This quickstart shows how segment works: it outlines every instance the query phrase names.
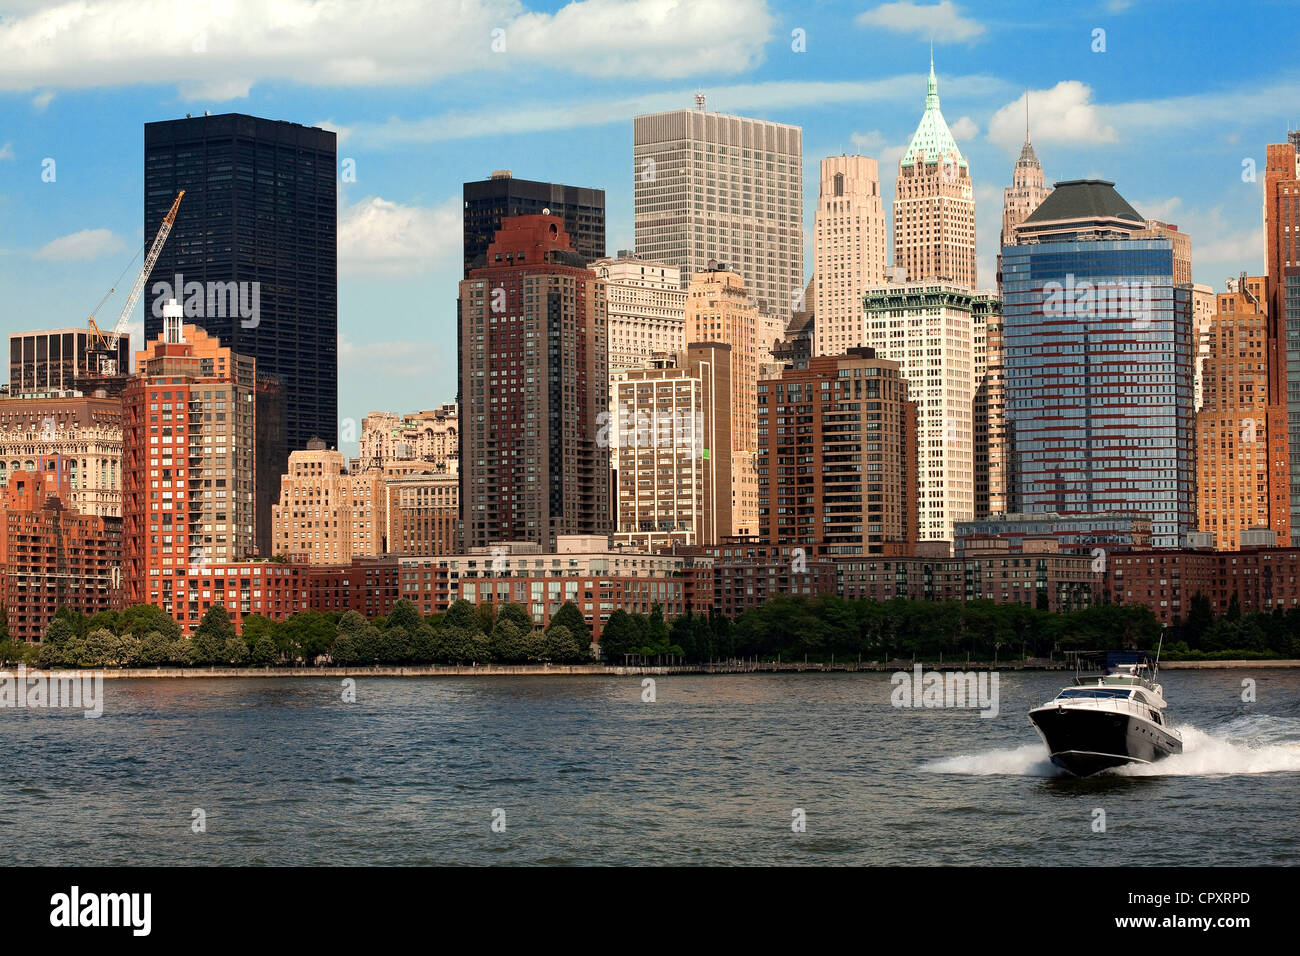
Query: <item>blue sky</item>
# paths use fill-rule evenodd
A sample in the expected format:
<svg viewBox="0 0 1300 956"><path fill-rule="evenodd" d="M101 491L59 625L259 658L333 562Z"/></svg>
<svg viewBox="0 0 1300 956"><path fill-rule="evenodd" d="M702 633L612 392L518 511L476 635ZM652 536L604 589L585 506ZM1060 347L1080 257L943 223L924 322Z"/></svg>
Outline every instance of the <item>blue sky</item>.
<svg viewBox="0 0 1300 956"><path fill-rule="evenodd" d="M509 167L516 176L606 189L609 251L632 247L632 115L690 105L695 90L706 91L709 108L797 124L804 128L805 204L813 209L819 159L846 151L879 158L888 209L897 161L921 114L932 39L943 111L971 165L976 191L981 284L991 285L1002 197L1023 137L1023 95L1030 90L1033 141L1049 180L1107 177L1142 214L1175 222L1192 236L1195 279L1221 289L1225 277L1262 269L1261 188L1264 147L1300 123L1300 69L1293 64L1298 13L1292 2L1224 6L1205 2L782 3L775 0L585 0L576 3L461 0L362 2L150 0L0 0L0 332L81 325L145 240L141 219L143 123L195 113L242 112L338 129L340 158L355 160L356 182L340 183L340 417L357 421L369 411L429 409L455 396L455 295L460 273L460 183ZM100 314L111 320L121 309L126 281ZM41 181L46 159L54 159L55 181ZM1248 160L1259 167L1256 182L1242 175Z"/></svg>

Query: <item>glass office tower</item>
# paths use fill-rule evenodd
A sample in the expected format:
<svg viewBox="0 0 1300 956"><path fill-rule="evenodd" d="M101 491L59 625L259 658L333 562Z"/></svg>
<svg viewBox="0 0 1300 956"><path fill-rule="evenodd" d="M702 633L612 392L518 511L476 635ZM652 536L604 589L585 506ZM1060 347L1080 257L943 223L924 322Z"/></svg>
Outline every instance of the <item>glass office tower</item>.
<svg viewBox="0 0 1300 956"><path fill-rule="evenodd" d="M1058 182L1056 190L1017 230L1017 244L1002 247L1006 417L1014 437L1011 450L1021 511L1072 514L1130 512L1150 517L1155 547L1178 547L1195 527L1195 491L1193 373L1194 351L1190 285L1175 286L1173 252L1170 240L1130 238L1145 222L1106 181Z"/></svg>

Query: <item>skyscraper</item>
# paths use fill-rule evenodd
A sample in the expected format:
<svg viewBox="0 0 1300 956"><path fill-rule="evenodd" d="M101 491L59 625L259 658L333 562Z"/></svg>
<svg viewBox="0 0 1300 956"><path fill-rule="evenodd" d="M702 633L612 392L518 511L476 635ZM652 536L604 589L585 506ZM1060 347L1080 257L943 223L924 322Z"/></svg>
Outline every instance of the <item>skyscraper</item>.
<svg viewBox="0 0 1300 956"><path fill-rule="evenodd" d="M917 410L897 362L880 359L871 348L853 347L845 355L812 357L806 369L784 369L779 377L759 382L759 533L766 544L805 546L809 554L856 555L909 553L917 535Z"/></svg>
<svg viewBox="0 0 1300 956"><path fill-rule="evenodd" d="M473 269L483 265L487 250L505 219L523 215L551 214L562 219L574 251L587 263L605 257L605 190L513 178L511 170L496 170L488 179L463 183L463 252L465 276Z"/></svg>
<svg viewBox="0 0 1300 956"><path fill-rule="evenodd" d="M628 369L641 367L655 353L680 353L686 345L684 329L686 294L681 288L680 273L676 267L648 261L622 251L617 258L602 258L590 263L588 267L606 282L608 309L609 364L611 369Z"/></svg>
<svg viewBox="0 0 1300 956"><path fill-rule="evenodd" d="M956 284L933 280L882 285L867 289L864 305L865 346L875 349L880 358L898 362L908 386L909 398L918 404L918 541L953 541L954 523L974 518L976 484L974 422L976 391L975 308L989 309L989 293L974 293Z"/></svg>
<svg viewBox="0 0 1300 956"><path fill-rule="evenodd" d="M1291 131L1286 144L1268 144L1264 185L1264 220L1266 260L1270 294L1269 311L1269 416L1277 419L1278 427L1269 429L1275 447L1270 450L1271 475L1289 484L1291 543L1300 545L1300 131ZM1284 473L1278 466L1284 460L1288 464Z"/></svg>
<svg viewBox="0 0 1300 956"><path fill-rule="evenodd" d="M1028 99L1026 93L1026 138L1013 172L1013 184L1005 189L999 247L1015 244L1015 228L1036 209L1051 192L1051 188L1046 186L1042 167L1031 144L1028 115ZM1001 273L999 264L999 283Z"/></svg>
<svg viewBox="0 0 1300 956"><path fill-rule="evenodd" d="M1190 286L1174 284L1174 252L1168 238L1134 238L1147 223L1105 180L1058 182L1052 194L1017 227L1018 244L1002 248L1006 411L1020 511L1077 514L1132 511L1151 518L1155 546L1176 548L1195 527L1194 419L1192 385L1194 353Z"/></svg>
<svg viewBox="0 0 1300 956"><path fill-rule="evenodd" d="M1253 528L1270 527L1283 544L1289 539L1289 499L1282 494L1275 515L1270 507L1269 467L1267 338L1268 334L1266 276L1231 281L1229 290L1217 296L1217 309L1208 330L1209 347L1203 370L1204 403L1196 416L1198 530L1215 534L1215 547L1220 550L1238 550L1241 532Z"/></svg>
<svg viewBox="0 0 1300 956"><path fill-rule="evenodd" d="M472 270L459 287L460 354L459 373L461 503L466 547L483 547L499 541L531 541L553 550L557 534L608 534L611 530L609 449L598 443L599 417L607 406L607 309L604 284L572 248L559 216L521 216L505 219L487 252L485 267Z"/></svg>
<svg viewBox="0 0 1300 956"><path fill-rule="evenodd" d="M386 500L382 470L375 465L349 474L342 453L335 449L326 449L322 440L312 440L306 449L292 452L289 457L289 472L281 478L279 499L273 510L274 552L309 564L328 565L348 565L357 557L382 555L386 552Z"/></svg>
<svg viewBox="0 0 1300 956"><path fill-rule="evenodd" d="M197 593L183 591L185 568L243 560L255 550L255 360L233 352L196 325L183 325L179 305L165 306L166 332L136 354L136 371L123 390L123 562L128 604L151 603L192 624L198 621Z"/></svg>
<svg viewBox="0 0 1300 956"><path fill-rule="evenodd" d="M162 329L162 306L173 297L184 306L186 320L219 339L221 346L256 360L259 373L279 376L284 385L286 445L283 449L260 448L259 454L276 456L282 474L289 450L303 448L314 435L332 446L338 442L337 377L336 133L237 113L149 123L145 125L144 233L151 237L181 188L187 191L145 291L145 336L152 343Z"/></svg>
<svg viewBox="0 0 1300 956"><path fill-rule="evenodd" d="M885 216L880 191L877 160L861 156L839 156L821 160L820 189L814 224L814 272L815 302L808 304L815 316L813 355L842 355L848 348L862 344L862 290L885 279L888 254Z"/></svg>
<svg viewBox="0 0 1300 956"><path fill-rule="evenodd" d="M757 493L753 460L757 444L757 383L759 371L759 354L756 337L757 311L740 276L723 264L709 263L704 270L695 274L688 291L686 309L686 336L688 342L715 342L730 346L731 354L729 411L731 416L732 462L732 534L740 537L756 533Z"/></svg>
<svg viewBox="0 0 1300 956"><path fill-rule="evenodd" d="M683 288L712 260L728 262L740 276L759 310L787 320L804 285L802 179L802 132L800 127L705 111L703 95L697 95L697 109L636 116L634 123L634 189L636 254L680 268Z"/></svg>
<svg viewBox="0 0 1300 956"><path fill-rule="evenodd" d="M731 465L729 393L730 348L719 343L694 343L681 355L666 356L627 371L615 389L616 426L621 433L618 444L618 492L616 542L648 549L667 544L710 545L731 532Z"/></svg>
<svg viewBox="0 0 1300 956"><path fill-rule="evenodd" d="M975 201L968 163L961 153L940 110L937 81L931 59L925 110L907 149L900 160L894 205L894 265L904 269L906 281L943 280L971 290L977 286Z"/></svg>

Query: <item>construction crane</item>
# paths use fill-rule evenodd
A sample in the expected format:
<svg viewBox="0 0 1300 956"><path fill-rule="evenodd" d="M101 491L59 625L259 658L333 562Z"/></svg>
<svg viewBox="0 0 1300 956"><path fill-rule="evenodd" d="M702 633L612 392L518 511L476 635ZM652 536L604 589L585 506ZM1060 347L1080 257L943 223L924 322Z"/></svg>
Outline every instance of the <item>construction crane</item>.
<svg viewBox="0 0 1300 956"><path fill-rule="evenodd" d="M127 326L174 223L181 200L185 194L185 190L180 190L161 224L114 328L108 333L102 331L91 314L89 324L93 335L89 350L91 358L98 357L98 363L91 366L102 376L111 377L118 374L117 355L120 339Z"/></svg>

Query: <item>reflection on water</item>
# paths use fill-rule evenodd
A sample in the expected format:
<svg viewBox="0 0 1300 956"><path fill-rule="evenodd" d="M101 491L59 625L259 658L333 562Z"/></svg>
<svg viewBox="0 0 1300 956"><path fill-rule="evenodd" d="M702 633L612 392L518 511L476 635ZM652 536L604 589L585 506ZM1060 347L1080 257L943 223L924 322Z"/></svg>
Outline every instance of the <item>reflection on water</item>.
<svg viewBox="0 0 1300 956"><path fill-rule="evenodd" d="M1294 796L1300 775L1300 672L1179 672L1162 674L1186 752L1146 768L1124 768L1084 781L1061 775L1048 761L1025 712L1060 689L1062 674L1002 672L1000 716L983 720L975 710L894 709L888 673L658 677L656 703L642 703L640 678L358 679L356 704L344 703L340 679L106 681L104 717L90 721L69 712L1 710L0 833L14 863L876 864L1225 864L1297 862ZM1258 680L1258 704L1240 704L1241 676ZM207 833L189 830L194 808L207 812ZM791 832L794 808L806 810L807 832ZM1095 808L1106 810L1107 833L1090 829ZM492 811L505 810L506 832L492 832Z"/></svg>

